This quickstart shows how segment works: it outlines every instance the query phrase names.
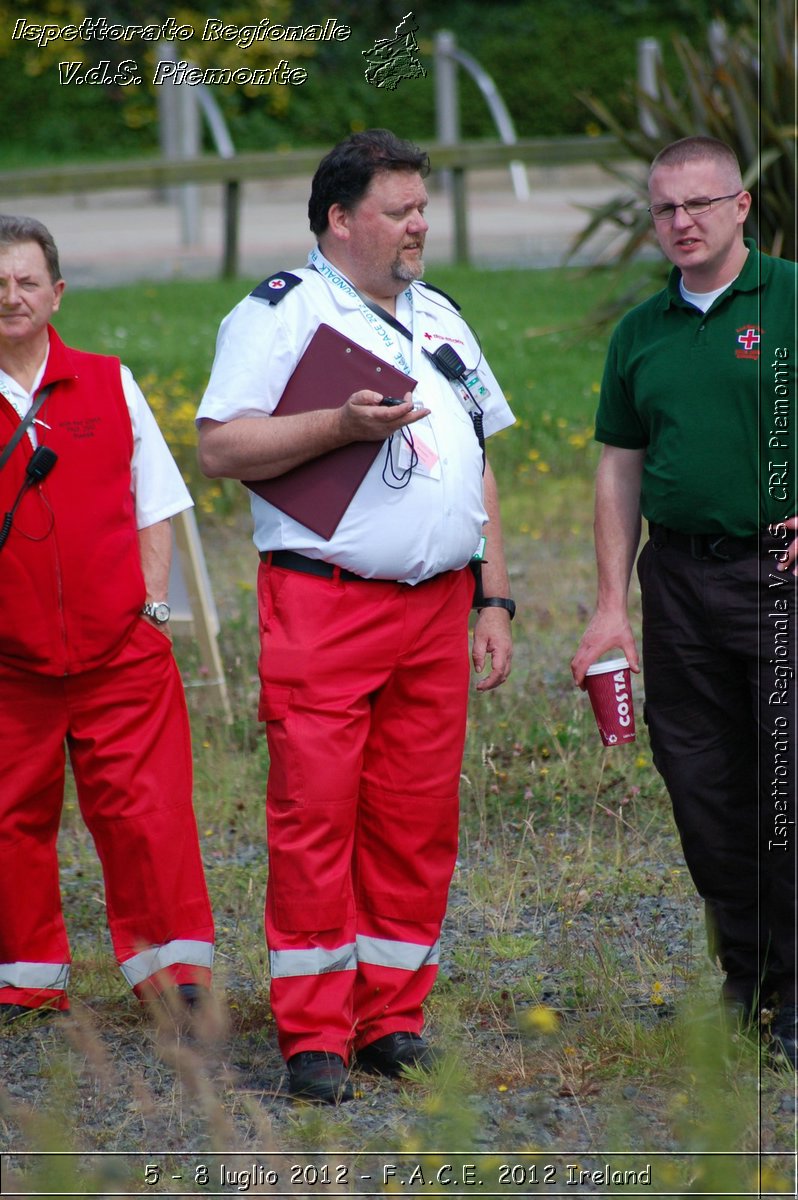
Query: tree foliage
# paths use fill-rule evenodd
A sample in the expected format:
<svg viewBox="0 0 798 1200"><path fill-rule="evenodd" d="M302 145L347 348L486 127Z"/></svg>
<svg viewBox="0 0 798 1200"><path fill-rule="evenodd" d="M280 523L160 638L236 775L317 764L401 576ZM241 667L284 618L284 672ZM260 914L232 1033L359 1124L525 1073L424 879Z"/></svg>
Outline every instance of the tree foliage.
<svg viewBox="0 0 798 1200"><path fill-rule="evenodd" d="M461 48L478 60L498 84L520 137L584 134L591 119L574 94L582 86L613 101L624 81L634 76L636 38L657 35L666 41L674 28L693 35L713 11L729 12L740 0L595 0L587 7L582 0L456 0L416 7L422 62L428 73L391 93L365 82L363 50L391 32L408 12L407 0L384 0L372 5L353 0L152 0L144 7L136 0L0 0L0 86L14 119L4 131L4 151L22 161L34 154L50 158L151 152L158 143L156 89L150 84L153 46L92 42L52 43L44 50L34 43L10 40L10 31L17 19L66 25L86 15L103 17L115 24L160 23L170 17L201 29L209 16L234 24L253 24L261 18L305 26L331 17L352 27L349 41L310 44L262 42L245 50L230 41L175 43L177 54L204 66L265 67L281 52L309 70L308 83L298 88L219 86L212 90L239 150L328 145L352 129L382 124L423 143L436 134L434 36L441 29L451 30ZM57 60L117 60L121 56L139 60L146 82L140 87L75 87L59 85ZM465 72L460 72L461 133L465 139L495 138L497 133L481 92Z"/></svg>

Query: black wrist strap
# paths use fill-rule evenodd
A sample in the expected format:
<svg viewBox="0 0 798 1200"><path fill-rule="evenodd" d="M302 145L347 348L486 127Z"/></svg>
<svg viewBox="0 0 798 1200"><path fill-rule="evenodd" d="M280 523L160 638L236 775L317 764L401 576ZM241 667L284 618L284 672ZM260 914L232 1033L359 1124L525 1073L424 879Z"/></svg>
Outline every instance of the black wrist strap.
<svg viewBox="0 0 798 1200"><path fill-rule="evenodd" d="M493 597L483 597L475 605L478 611L488 607L500 607L508 611L511 621L513 620L516 610L516 604L511 598Z"/></svg>
<svg viewBox="0 0 798 1200"><path fill-rule="evenodd" d="M24 436L39 410L55 385L51 384L40 390L33 402L9 441L0 455L0 471L4 467L11 454Z"/></svg>

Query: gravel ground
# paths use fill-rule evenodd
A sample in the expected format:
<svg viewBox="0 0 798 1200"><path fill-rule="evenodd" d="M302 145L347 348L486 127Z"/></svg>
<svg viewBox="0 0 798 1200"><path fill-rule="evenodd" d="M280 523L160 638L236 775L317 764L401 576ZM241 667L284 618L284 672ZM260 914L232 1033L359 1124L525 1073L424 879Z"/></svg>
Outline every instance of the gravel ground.
<svg viewBox="0 0 798 1200"><path fill-rule="evenodd" d="M555 951L562 933L555 915L543 917L521 906L513 935L537 940L550 951L489 963L484 980L486 996L466 1028L448 1025L445 1003L435 1010L437 1039L450 1053L434 1087L417 1080L401 1084L356 1074L357 1101L334 1110L292 1104L283 1093L283 1070L264 996L247 1004L232 991L229 1013L209 1012L189 1037L178 1031L171 1017L157 1023L132 1004L116 1000L75 1008L72 1016L0 1031L3 1089L0 1093L0 1147L5 1151L29 1149L104 1151L104 1159L71 1159L72 1167L94 1171L84 1193L113 1194L114 1172L125 1171L125 1191L134 1186L146 1164L145 1157L121 1159L115 1155L145 1151L146 1161L165 1164L172 1153L181 1170L195 1171L199 1162L241 1171L249 1160L280 1166L284 1179L292 1164L318 1161L307 1155L322 1148L348 1171L354 1159L345 1152L373 1152L369 1162L425 1163L420 1150L466 1147L471 1155L488 1152L505 1157L535 1149L538 1163L563 1173L567 1159L598 1167L608 1149L678 1151L669 1112L672 1096L655 1061L632 1079L602 1079L602 1072L568 1075L563 1067L563 1044L580 1045L580 1036L598 1013L569 1011L568 997L559 993ZM686 917L682 903L644 898L615 917L610 936L622 957L634 954L643 929L668 942L677 980L702 934L697 906ZM760 1091L760 1147L788 1147L796 1118L793 1080L766 1070L758 1079L751 1054L737 1085ZM459 884L454 889L443 947L442 996L458 986L457 950L479 943L485 927ZM519 1035L529 997L523 985L532 971L545 975L540 1000L563 1014L560 1030L553 1040ZM655 1007L642 996L631 999L622 1017L642 1035L674 1019L669 1004ZM576 917L568 934L587 955L594 944L594 914ZM70 1193L70 1179L49 1179L49 1195ZM33 1160L11 1156L5 1167L30 1169ZM604 1192L601 1184L585 1183L574 1195ZM329 1195L331 1190L307 1188L284 1194ZM182 1186L174 1181L157 1189L178 1195ZM225 1149L221 1159L208 1159L208 1151Z"/></svg>
<svg viewBox="0 0 798 1200"><path fill-rule="evenodd" d="M538 1173L500 1194L607 1195L609 1186L593 1178L573 1186L565 1173L568 1163L598 1170L611 1149L647 1153L658 1170L668 1152L717 1146L749 1151L795 1149L796 1101L794 1076L761 1065L752 1040L737 1037L719 1050L708 1019L682 1023L680 1013L699 978L699 991L712 1005L720 979L705 975L703 918L673 836L648 857L642 839L619 864L614 881L610 864L617 853L611 833L594 828L598 846L603 835L607 848L595 858L600 874L572 886L562 863L585 834L576 817L569 829L540 828L528 839L526 875L514 893L508 921L507 865L501 845L465 841L442 939L442 970L430 1007L432 1033L447 1055L433 1079L397 1083L356 1075L357 1100L336 1110L292 1104L287 1095L260 963L249 960L239 947L261 944L257 895L246 899L252 925L241 938L220 937L216 991L220 998L189 1035L143 1011L114 982L69 1017L0 1029L0 1195L233 1194L241 1191L270 1195L384 1194L353 1175L355 1162L430 1163L421 1152L458 1148L497 1171L497 1161L537 1151L523 1166ZM579 599L579 589L557 569L562 550L539 545L527 573L514 579L538 632ZM250 573L252 553L240 531L209 558L218 602ZM259 887L265 877L265 852L260 845L237 844L236 855L220 840L209 862L211 871L246 871ZM534 674L554 688L563 647L525 638L520 614L519 677L529 668L534 643ZM325 1151L333 1168L346 1169L346 1188L303 1175L294 1183L290 1167ZM679 1054L680 1038L703 1044L709 1076L719 1066L720 1078L704 1083ZM211 1177L192 1188L187 1181L210 1162L219 1187L221 1169L254 1171L246 1188L229 1180L213 1192ZM99 948L97 931L73 940L76 959L111 962L107 935ZM100 886L86 877L64 879L65 903L74 906ZM493 1195L484 1188L457 1190L449 1177L435 1188L426 1179L422 1194ZM255 1166L278 1163L279 1185L258 1179ZM618 1194L688 1194L668 1191L662 1179L638 1193L619 1186ZM76 1151L70 1159L24 1157L23 1151ZM162 1170L157 1183L144 1180L148 1162ZM534 594L534 578L545 584L545 598ZM83 925L100 925L95 907Z"/></svg>

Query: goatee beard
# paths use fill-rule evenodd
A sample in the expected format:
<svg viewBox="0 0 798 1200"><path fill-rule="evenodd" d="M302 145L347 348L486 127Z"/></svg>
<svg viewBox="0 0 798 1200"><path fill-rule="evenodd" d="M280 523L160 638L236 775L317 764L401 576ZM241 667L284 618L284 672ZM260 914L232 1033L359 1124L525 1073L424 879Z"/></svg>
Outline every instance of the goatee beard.
<svg viewBox="0 0 798 1200"><path fill-rule="evenodd" d="M403 262L397 259L392 268L392 277L398 281L409 283L421 278L424 272L424 262L420 258L415 266Z"/></svg>

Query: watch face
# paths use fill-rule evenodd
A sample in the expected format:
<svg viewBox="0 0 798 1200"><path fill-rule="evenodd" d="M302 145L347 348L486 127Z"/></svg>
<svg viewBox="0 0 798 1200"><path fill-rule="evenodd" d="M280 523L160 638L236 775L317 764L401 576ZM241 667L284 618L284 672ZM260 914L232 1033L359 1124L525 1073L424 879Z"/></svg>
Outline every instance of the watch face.
<svg viewBox="0 0 798 1200"><path fill-rule="evenodd" d="M144 612L159 624L164 624L170 619L170 606L165 602L150 603L145 605Z"/></svg>

